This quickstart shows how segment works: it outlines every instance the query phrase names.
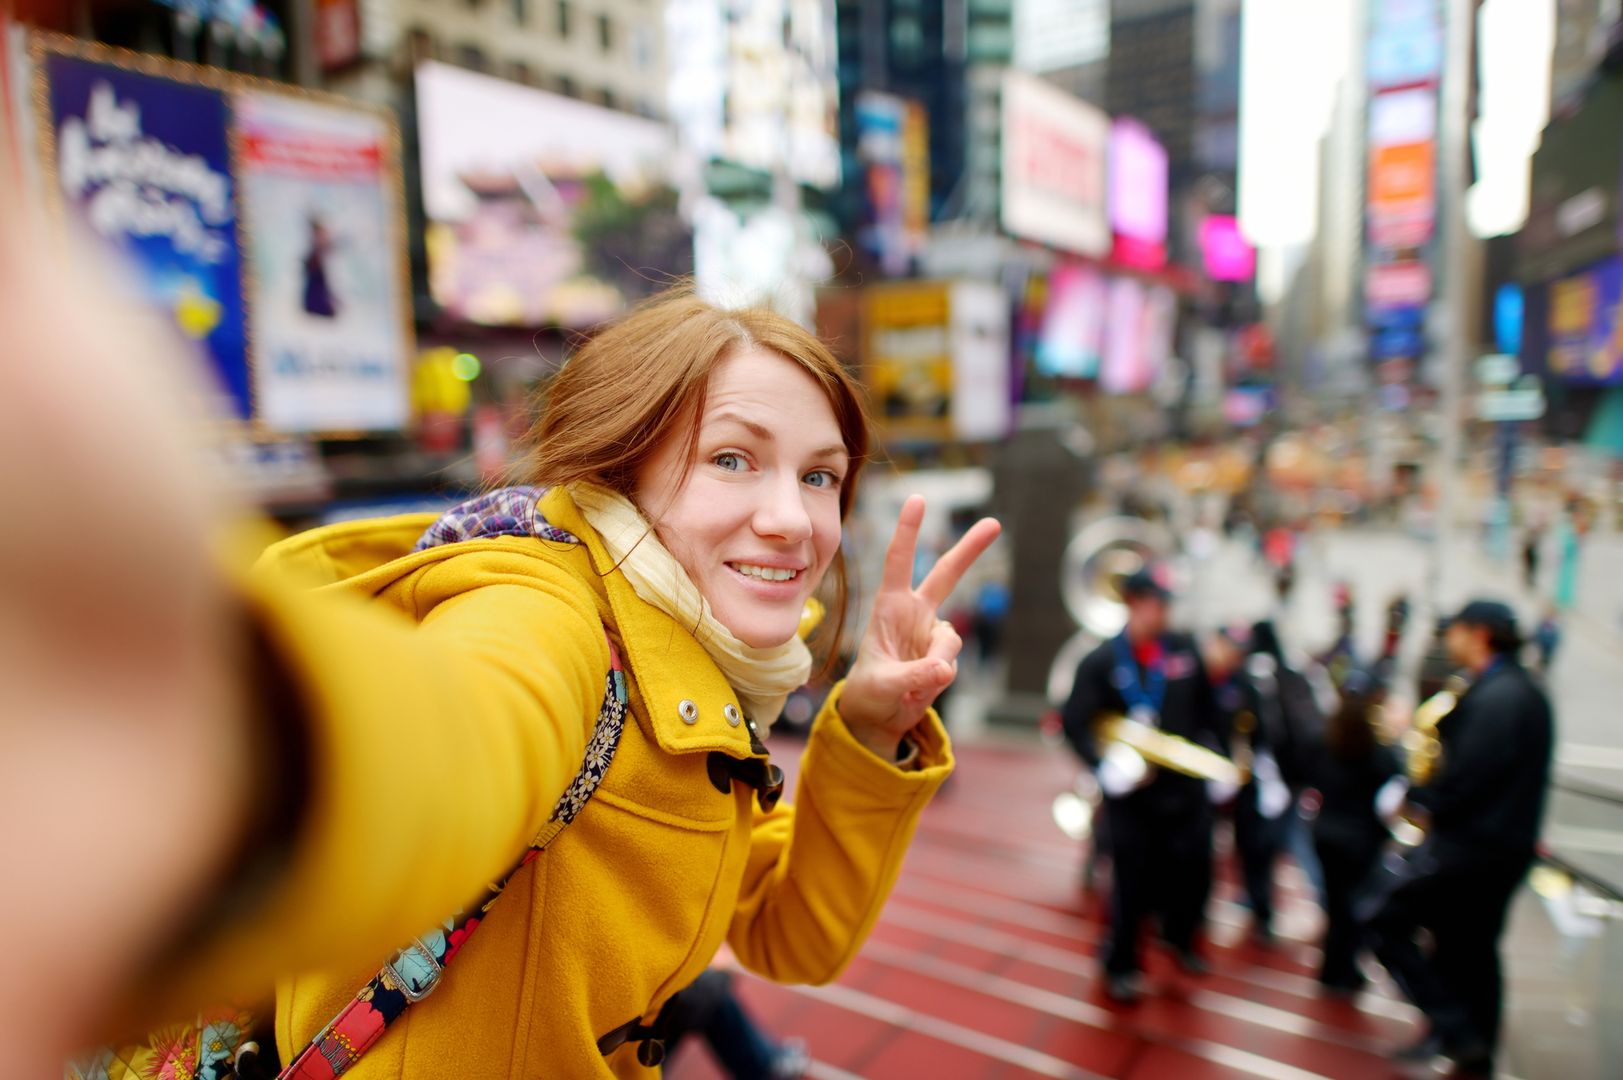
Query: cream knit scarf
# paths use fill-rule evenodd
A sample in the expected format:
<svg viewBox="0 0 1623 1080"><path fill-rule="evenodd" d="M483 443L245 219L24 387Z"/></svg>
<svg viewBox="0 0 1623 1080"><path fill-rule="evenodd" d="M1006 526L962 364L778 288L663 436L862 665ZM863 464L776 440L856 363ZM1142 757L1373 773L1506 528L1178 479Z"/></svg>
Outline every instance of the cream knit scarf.
<svg viewBox="0 0 1623 1080"><path fill-rule="evenodd" d="M779 714L789 693L807 682L812 664L810 652L798 634L783 644L769 649L746 646L715 618L710 607L679 562L661 542L651 524L628 498L597 485L577 482L568 489L577 507L602 539L605 547L641 599L661 610L692 633L719 668L739 698L744 711L764 737Z"/></svg>

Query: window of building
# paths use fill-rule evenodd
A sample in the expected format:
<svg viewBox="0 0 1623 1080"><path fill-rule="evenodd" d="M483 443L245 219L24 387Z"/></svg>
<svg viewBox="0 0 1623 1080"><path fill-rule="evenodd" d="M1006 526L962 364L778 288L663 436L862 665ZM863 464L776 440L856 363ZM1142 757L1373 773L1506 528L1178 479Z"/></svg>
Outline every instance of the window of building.
<svg viewBox="0 0 1623 1080"><path fill-rule="evenodd" d="M601 103L606 107L612 109L619 109L619 102L617 96L612 89L605 88L602 92L601 99Z"/></svg>
<svg viewBox="0 0 1623 1080"><path fill-rule="evenodd" d="M516 82L533 86L535 79L534 71L526 61L510 61L507 67L508 78Z"/></svg>
<svg viewBox="0 0 1623 1080"><path fill-rule="evenodd" d="M510 8L513 21L516 25L523 26L527 24L528 18L528 0L510 0Z"/></svg>
<svg viewBox="0 0 1623 1080"><path fill-rule="evenodd" d="M571 30L572 14L570 0L558 0L556 12L557 16L557 30L560 37L569 38Z"/></svg>
<svg viewBox="0 0 1623 1080"><path fill-rule="evenodd" d="M631 65L638 69L645 69L653 65L655 58L655 44L653 34L653 28L645 24L634 24L629 33L629 46Z"/></svg>
<svg viewBox="0 0 1623 1080"><path fill-rule="evenodd" d="M568 76L560 76L557 81L557 89L558 93L570 97L579 97L579 89L575 80Z"/></svg>
<svg viewBox="0 0 1623 1080"><path fill-rule="evenodd" d="M597 18L597 28L600 47L603 52L611 52L614 46L614 27L610 16L601 13Z"/></svg>
<svg viewBox="0 0 1623 1080"><path fill-rule="evenodd" d="M484 72L489 70L489 61L483 49L476 45L470 44L460 44L455 51L455 62L459 65L474 71Z"/></svg>
<svg viewBox="0 0 1623 1080"><path fill-rule="evenodd" d="M427 29L420 27L414 27L408 31L406 39L409 58L413 65L421 61L437 59L437 49L432 35Z"/></svg>

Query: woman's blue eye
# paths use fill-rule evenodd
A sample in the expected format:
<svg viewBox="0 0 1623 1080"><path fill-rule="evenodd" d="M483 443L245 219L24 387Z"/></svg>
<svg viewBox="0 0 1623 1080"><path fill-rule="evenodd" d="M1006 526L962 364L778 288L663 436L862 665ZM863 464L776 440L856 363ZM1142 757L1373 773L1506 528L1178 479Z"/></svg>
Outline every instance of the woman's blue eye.
<svg viewBox="0 0 1623 1080"><path fill-rule="evenodd" d="M830 470L817 470L807 475L805 479L815 487L837 487L840 481L839 477Z"/></svg>
<svg viewBox="0 0 1623 1080"><path fill-rule="evenodd" d="M740 454L729 452L725 452L717 455L712 459L714 464L727 471L735 471L743 466L743 461Z"/></svg>

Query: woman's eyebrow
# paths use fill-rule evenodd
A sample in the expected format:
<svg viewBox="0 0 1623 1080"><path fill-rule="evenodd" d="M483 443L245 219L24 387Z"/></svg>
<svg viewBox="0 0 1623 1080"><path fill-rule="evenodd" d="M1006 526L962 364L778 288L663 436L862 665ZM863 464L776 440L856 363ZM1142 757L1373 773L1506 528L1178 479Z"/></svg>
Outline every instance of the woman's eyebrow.
<svg viewBox="0 0 1623 1080"><path fill-rule="evenodd" d="M712 416L712 422L729 422L739 425L761 440L770 442L775 441L775 435L770 429L735 412L727 411ZM838 457L849 457L846 446L839 444L832 444L812 451L809 456L817 458Z"/></svg>

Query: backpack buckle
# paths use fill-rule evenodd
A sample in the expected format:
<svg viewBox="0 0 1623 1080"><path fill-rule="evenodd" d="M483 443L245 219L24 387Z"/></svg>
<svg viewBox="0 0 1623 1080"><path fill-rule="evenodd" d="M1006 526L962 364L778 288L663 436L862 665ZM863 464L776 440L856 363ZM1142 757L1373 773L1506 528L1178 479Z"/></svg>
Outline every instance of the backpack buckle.
<svg viewBox="0 0 1623 1080"><path fill-rule="evenodd" d="M411 944L397 952L385 968L409 1003L414 1004L429 996L437 986L443 971L443 966L430 949L418 938L413 938Z"/></svg>

